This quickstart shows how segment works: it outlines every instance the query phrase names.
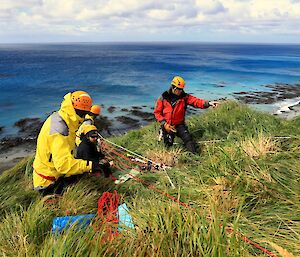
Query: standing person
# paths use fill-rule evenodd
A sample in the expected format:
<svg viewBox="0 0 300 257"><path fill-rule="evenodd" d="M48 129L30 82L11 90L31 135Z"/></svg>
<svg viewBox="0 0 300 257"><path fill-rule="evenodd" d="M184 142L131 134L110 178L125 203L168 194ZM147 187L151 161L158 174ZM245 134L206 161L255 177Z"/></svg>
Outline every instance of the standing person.
<svg viewBox="0 0 300 257"><path fill-rule="evenodd" d="M76 158L90 161L100 163L100 165L105 177L109 177L111 174L110 166L109 162L105 159L105 155L100 151L99 151L97 147L98 133L96 126L92 125L86 125L83 130L83 135L82 140L77 149Z"/></svg>
<svg viewBox="0 0 300 257"><path fill-rule="evenodd" d="M82 174L86 172L97 171L99 167L98 163L93 163L89 161L76 159L72 155L75 145L75 133L86 115L90 110L92 104L92 100L88 93L81 91L74 91L76 92L66 94L61 104L60 110L54 113L47 118L42 127L37 140L37 145L35 159L33 165L33 180L34 190L38 191L44 195L55 193L60 194L65 186L72 183L76 180L74 175Z"/></svg>
<svg viewBox="0 0 300 257"><path fill-rule="evenodd" d="M164 92L158 99L155 106L154 113L156 120L161 124L164 142L166 146L172 146L176 135L182 139L187 150L193 153L196 153L196 147L195 143L192 138L185 123L185 114L187 106L190 105L196 108L200 108L204 109L211 106L215 107L220 103L213 101L207 101L193 96L184 92L185 82L183 78L179 76L175 76L172 81L169 90Z"/></svg>
<svg viewBox="0 0 300 257"><path fill-rule="evenodd" d="M91 108L90 112L86 115L84 121L76 133L76 146L80 146L79 145L81 142L81 137L83 137L83 131L85 126L88 125L94 125L94 122L97 116L99 116L101 112L101 107L98 105L93 105Z"/></svg>

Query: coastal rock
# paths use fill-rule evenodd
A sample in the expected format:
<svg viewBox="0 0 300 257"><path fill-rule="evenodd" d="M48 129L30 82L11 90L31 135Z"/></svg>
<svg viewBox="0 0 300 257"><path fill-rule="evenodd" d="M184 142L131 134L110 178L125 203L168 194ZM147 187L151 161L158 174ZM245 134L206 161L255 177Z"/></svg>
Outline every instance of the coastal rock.
<svg viewBox="0 0 300 257"><path fill-rule="evenodd" d="M116 120L124 124L129 125L137 124L139 121L130 117L124 116L119 116L115 118L117 119Z"/></svg>
<svg viewBox="0 0 300 257"><path fill-rule="evenodd" d="M132 109L137 110L141 110L143 108L139 106L132 106Z"/></svg>
<svg viewBox="0 0 300 257"><path fill-rule="evenodd" d="M107 110L109 113L113 113L116 109L116 107L115 106L111 106L107 108Z"/></svg>
<svg viewBox="0 0 300 257"><path fill-rule="evenodd" d="M41 122L39 118L23 118L25 119L21 119L13 124L17 127L19 127L19 132L20 132L26 136L33 137L37 137L38 134L43 124L43 122Z"/></svg>
<svg viewBox="0 0 300 257"><path fill-rule="evenodd" d="M123 112L127 112L130 111L126 108L122 108L121 111Z"/></svg>
<svg viewBox="0 0 300 257"><path fill-rule="evenodd" d="M245 91L241 91L239 92L235 92L232 94L241 95L248 94L250 93Z"/></svg>
<svg viewBox="0 0 300 257"><path fill-rule="evenodd" d="M112 121L107 118L109 117L104 116L100 116L96 118L94 122L95 126L98 128L99 132L104 131L105 131L109 132L112 125Z"/></svg>
<svg viewBox="0 0 300 257"><path fill-rule="evenodd" d="M34 143L36 142L36 138L32 137L4 137L0 142L0 152L2 152L6 151L11 148L24 144L29 142L30 143Z"/></svg>
<svg viewBox="0 0 300 257"><path fill-rule="evenodd" d="M4 126L0 126L0 133L2 133L4 129Z"/></svg>
<svg viewBox="0 0 300 257"><path fill-rule="evenodd" d="M154 115L153 113L145 112L138 110L131 110L130 113L135 116L137 116L145 120L148 120L152 118L154 119Z"/></svg>
<svg viewBox="0 0 300 257"><path fill-rule="evenodd" d="M238 92L234 92L233 94L237 100L239 100L245 103L256 104L271 104L287 99L292 99L300 96L300 84L298 84L274 83L276 84L270 85L271 84L265 85L265 88L271 89L271 91L260 91Z"/></svg>

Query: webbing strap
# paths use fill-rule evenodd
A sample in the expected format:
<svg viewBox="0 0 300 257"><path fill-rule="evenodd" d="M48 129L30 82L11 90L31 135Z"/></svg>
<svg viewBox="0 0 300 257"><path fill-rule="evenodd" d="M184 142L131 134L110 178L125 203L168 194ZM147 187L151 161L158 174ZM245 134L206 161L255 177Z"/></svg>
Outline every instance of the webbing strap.
<svg viewBox="0 0 300 257"><path fill-rule="evenodd" d="M51 181L56 181L56 178L52 176L46 176L37 172L38 171L34 170L36 174L45 179Z"/></svg>

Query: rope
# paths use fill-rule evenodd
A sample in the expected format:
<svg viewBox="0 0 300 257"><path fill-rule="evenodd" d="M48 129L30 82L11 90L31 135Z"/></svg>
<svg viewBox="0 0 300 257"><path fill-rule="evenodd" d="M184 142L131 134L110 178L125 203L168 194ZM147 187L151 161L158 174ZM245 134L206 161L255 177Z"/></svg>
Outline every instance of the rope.
<svg viewBox="0 0 300 257"><path fill-rule="evenodd" d="M207 140L197 141L197 143L212 143L219 142L223 142L227 140L229 140L224 138L223 139ZM296 136L273 136L270 138L277 139L284 139L299 138Z"/></svg>
<svg viewBox="0 0 300 257"><path fill-rule="evenodd" d="M97 209L98 218L100 219L101 223L105 225L110 240L112 240L114 236L118 236L118 228L113 228L111 224L118 224L118 216L117 216L119 201L118 195L116 190L112 193L108 192L104 192L98 201L98 211Z"/></svg>
<svg viewBox="0 0 300 257"><path fill-rule="evenodd" d="M196 209L190 206L189 205L182 202L176 198L151 185L145 181L137 177L123 169L118 165L115 163L112 165L117 168L119 170L127 174L135 180L147 186L155 191L160 193L161 194L162 194L168 198L176 202L180 205L190 209L196 212Z"/></svg>
<svg viewBox="0 0 300 257"><path fill-rule="evenodd" d="M167 166L155 162L150 159L147 158L132 151L126 148L114 143L109 140L105 138L99 133L98 132L98 136L103 140L114 146L123 150L141 159L142 159L147 162L150 162L158 166L161 166L163 168L167 168Z"/></svg>
<svg viewBox="0 0 300 257"><path fill-rule="evenodd" d="M258 244L254 242L245 236L241 235L237 233L236 233L241 239L243 241L246 243L247 243L260 250L272 257L278 257L277 255L261 246ZM227 228L228 233L232 233L234 232L232 228Z"/></svg>
<svg viewBox="0 0 300 257"><path fill-rule="evenodd" d="M112 165L119 170L127 174L132 178L137 181L145 185L155 191L161 194L182 206L191 210L195 213L197 213L197 210L189 205L185 203L163 191L151 185L145 181L131 174L122 168L116 162ZM243 235L239 235L241 236L241 240L245 242L262 251L272 257L278 257L277 255L249 239L249 238ZM123 150L131 153L144 159L148 160L150 160L146 158L131 151L108 140L104 138L99 134L100 135L102 139L111 144L122 149ZM123 162L119 160L118 160L120 163L126 167L132 168ZM121 154L117 155L121 158L126 157L125 156ZM107 150L112 150L108 148L110 147L109 146L106 145L105 148ZM124 159L131 162L132 161L128 158ZM231 233L234 231L231 229L229 229L229 232ZM113 157L111 153L107 153L112 157ZM276 137L279 138L283 138L281 137ZM110 151L113 152L117 152L115 151Z"/></svg>
<svg viewBox="0 0 300 257"><path fill-rule="evenodd" d="M145 167L145 165L138 162L134 161L122 154L118 152L114 149L112 148L108 148L107 145L104 145L104 149L111 150L109 151L124 159L132 163L142 167Z"/></svg>

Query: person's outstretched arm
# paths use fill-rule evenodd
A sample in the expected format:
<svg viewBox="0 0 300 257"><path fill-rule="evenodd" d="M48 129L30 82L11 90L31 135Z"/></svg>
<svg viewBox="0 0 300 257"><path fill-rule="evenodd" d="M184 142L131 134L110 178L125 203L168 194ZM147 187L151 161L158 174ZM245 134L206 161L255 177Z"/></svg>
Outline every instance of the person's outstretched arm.
<svg viewBox="0 0 300 257"><path fill-rule="evenodd" d="M192 106L196 108L200 108L203 109L207 108L211 106L216 107L218 106L219 102L213 101L207 101L196 97L189 94L186 96L187 100L187 104Z"/></svg>

